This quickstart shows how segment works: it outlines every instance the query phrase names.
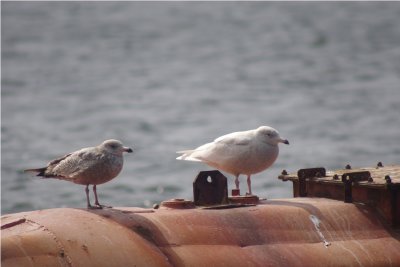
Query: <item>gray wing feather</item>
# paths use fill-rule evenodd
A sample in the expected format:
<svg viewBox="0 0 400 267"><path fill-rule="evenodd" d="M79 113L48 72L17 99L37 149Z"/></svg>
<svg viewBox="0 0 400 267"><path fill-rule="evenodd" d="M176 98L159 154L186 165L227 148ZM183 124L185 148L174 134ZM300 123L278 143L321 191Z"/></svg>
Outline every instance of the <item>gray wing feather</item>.
<svg viewBox="0 0 400 267"><path fill-rule="evenodd" d="M98 164L100 157L101 159L101 154L96 152L94 149L84 149L68 154L65 156L50 162L45 173L46 177L53 177L60 178L71 179L77 176L83 172L94 167Z"/></svg>

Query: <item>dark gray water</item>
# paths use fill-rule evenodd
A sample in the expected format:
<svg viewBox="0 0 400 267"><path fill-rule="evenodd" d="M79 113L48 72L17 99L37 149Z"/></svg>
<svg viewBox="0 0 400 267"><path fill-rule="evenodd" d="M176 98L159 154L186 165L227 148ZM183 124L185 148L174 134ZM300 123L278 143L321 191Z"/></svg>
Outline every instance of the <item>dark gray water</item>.
<svg viewBox="0 0 400 267"><path fill-rule="evenodd" d="M260 196L272 198L291 197L291 185L275 179L283 168L292 171L306 167L324 166L329 169L341 168L348 163L359 167L375 165L379 160L386 164L400 163L400 2L333 2L327 3L285 2L53 2L2 2L2 119L1 136L2 168L2 213L57 207L85 207L84 187L57 180L41 180L20 171L27 168L44 166L49 160L82 147L96 145L106 139L114 137L135 148L135 153L126 155L124 169L116 179L99 187L100 200L115 206L150 206L154 203L175 197L192 199L192 182L198 171L210 169L203 164L175 161L175 151L195 147L226 133L269 125L278 129L283 137L291 141L290 146L281 146L280 156L273 167L253 177L253 191ZM242 176L242 191L246 190ZM234 184L230 175L229 186Z"/></svg>

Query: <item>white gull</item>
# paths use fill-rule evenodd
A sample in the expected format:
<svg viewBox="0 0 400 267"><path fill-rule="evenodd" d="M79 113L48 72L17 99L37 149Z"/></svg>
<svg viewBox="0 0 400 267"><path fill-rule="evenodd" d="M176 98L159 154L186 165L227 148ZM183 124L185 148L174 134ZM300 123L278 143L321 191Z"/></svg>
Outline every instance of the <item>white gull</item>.
<svg viewBox="0 0 400 267"><path fill-rule="evenodd" d="M220 137L211 142L192 150L178 151L181 155L176 159L180 160L197 161L202 162L210 166L234 175L235 179L236 188L239 189L239 174L247 174L248 194L252 195L251 184L251 175L263 171L272 165L276 160L279 153L278 143L289 144L288 140L281 138L278 131L271 127L267 126L262 126L257 129L231 133Z"/></svg>

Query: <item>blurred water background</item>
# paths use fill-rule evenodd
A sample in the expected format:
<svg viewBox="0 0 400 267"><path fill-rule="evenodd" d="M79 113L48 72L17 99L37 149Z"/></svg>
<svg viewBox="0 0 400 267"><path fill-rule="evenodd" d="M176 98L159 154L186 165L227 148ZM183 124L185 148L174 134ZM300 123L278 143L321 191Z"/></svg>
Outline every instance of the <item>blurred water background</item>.
<svg viewBox="0 0 400 267"><path fill-rule="evenodd" d="M84 2L2 2L1 163L1 189L2 213L57 207L85 207L84 186L57 180L43 180L21 172L26 168L45 166L49 160L82 147L93 146L109 138L115 138L134 148L134 154L126 154L124 169L117 178L98 188L101 201L116 206L131 206L150 207L155 203L175 197L192 199L192 181L199 171L211 169L203 164L177 161L175 151L196 147L226 133L269 125L275 127L292 144L281 147L280 155L273 168L253 176L253 191L261 197L276 198L292 197L291 184L282 182L276 178L283 168L293 172L300 168L322 166L329 169L342 168L348 163L356 167L374 166L379 160L386 164L400 163L400 3L396 2ZM245 177L241 178L242 193L246 188ZM228 174L230 189L233 185L233 178Z"/></svg>

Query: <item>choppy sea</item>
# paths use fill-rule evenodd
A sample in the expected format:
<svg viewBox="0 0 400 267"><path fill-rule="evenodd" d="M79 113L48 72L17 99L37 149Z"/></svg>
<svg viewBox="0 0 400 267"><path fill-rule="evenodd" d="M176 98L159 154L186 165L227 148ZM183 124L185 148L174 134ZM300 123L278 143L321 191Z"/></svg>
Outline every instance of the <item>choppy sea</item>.
<svg viewBox="0 0 400 267"><path fill-rule="evenodd" d="M347 164L357 167L374 166L379 160L386 164L400 164L400 3L395 2L6 2L1 2L1 59L1 212L5 213L57 207L86 207L84 186L51 179L43 180L22 172L26 168L45 166L48 161L80 148L96 145L109 138L120 139L126 145L134 148L134 154L126 154L124 169L116 179L98 187L100 201L115 206L133 206L148 207L170 198L192 198L192 181L199 171L211 169L203 164L177 161L175 151L194 148L226 133L256 128L261 125L269 125L279 130L281 135L290 141L290 146L281 146L280 156L272 168L253 176L253 191L261 197L274 198L292 197L291 183L276 179L283 169L294 172L301 168L323 166L329 169L343 168ZM227 174L230 189L233 185L233 177ZM242 177L242 191L246 189L245 177Z"/></svg>

